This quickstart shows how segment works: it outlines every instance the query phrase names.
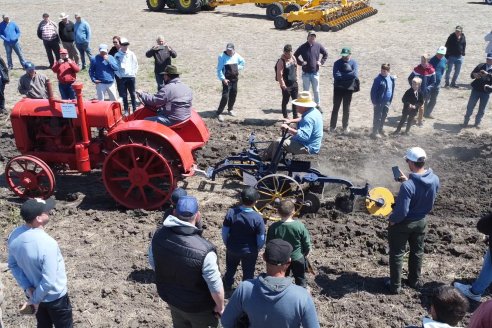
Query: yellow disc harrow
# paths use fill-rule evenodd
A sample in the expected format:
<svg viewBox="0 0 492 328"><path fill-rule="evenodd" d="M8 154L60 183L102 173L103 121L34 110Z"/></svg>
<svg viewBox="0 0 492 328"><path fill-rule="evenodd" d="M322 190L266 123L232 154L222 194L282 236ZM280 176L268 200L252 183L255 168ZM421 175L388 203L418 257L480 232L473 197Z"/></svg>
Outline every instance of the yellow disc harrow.
<svg viewBox="0 0 492 328"><path fill-rule="evenodd" d="M392 211L392 206L394 203L394 197L390 190L386 188L382 187L377 187L370 190L365 202L368 212L372 215L381 216L385 216L389 215Z"/></svg>

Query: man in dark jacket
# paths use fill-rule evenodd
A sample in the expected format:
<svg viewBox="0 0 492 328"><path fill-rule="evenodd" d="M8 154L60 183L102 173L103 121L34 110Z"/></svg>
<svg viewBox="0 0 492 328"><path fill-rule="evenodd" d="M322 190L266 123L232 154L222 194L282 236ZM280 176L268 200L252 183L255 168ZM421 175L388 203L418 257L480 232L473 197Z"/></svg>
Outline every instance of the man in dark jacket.
<svg viewBox="0 0 492 328"><path fill-rule="evenodd" d="M164 85L164 80L162 74L167 66L171 64L171 58L176 58L177 54L165 41L163 36L159 36L157 39L157 44L150 49L145 54L147 58L154 58L154 70L157 87L158 92Z"/></svg>
<svg viewBox="0 0 492 328"><path fill-rule="evenodd" d="M307 37L307 41L298 48L294 53L294 57L302 68L303 91L309 91L311 85L313 89L314 99L317 105L317 108L320 109L320 98L319 91L320 87L319 82L319 69L326 61L328 57L328 54L324 47L320 43L316 42L316 34L314 31L310 31Z"/></svg>
<svg viewBox="0 0 492 328"><path fill-rule="evenodd" d="M401 275L403 262L403 258L406 252L406 247L407 241L410 245L410 251L408 263L408 284L411 288L418 289L423 285L420 279L422 263L424 251L424 244L425 232L427 224L426 215L432 210L437 194L439 187L439 177L435 175L431 169L425 169L424 167L427 156L424 150L419 147L414 147L407 150L405 159L411 172L408 178L402 172L399 179L402 183L395 202L393 211L389 218L388 237L390 253L389 255L390 279L387 284L390 293L399 294L401 290Z"/></svg>
<svg viewBox="0 0 492 328"><path fill-rule="evenodd" d="M72 60L77 64L79 64L79 58L78 53L74 44L74 23L68 19L69 16L65 13L60 13L60 21L58 25L59 29L59 35L62 42L63 48L68 51L68 57Z"/></svg>
<svg viewBox="0 0 492 328"><path fill-rule="evenodd" d="M201 236L201 231L196 226L198 210L198 203L195 197L185 196L178 199L175 215L171 215L164 221L163 226L155 234L149 248L149 263L155 270L157 292L163 301L168 303L171 313L174 327L219 327L218 318L224 310L224 292L217 261L215 246Z"/></svg>
<svg viewBox="0 0 492 328"><path fill-rule="evenodd" d="M58 33L58 26L54 22L49 19L49 14L45 13L43 15L43 20L39 24L37 30L37 34L38 38L42 40L44 45L49 62L49 67L53 66L55 62L55 57L57 62L60 58L59 50L60 52L60 47L59 43L60 41Z"/></svg>
<svg viewBox="0 0 492 328"><path fill-rule="evenodd" d="M475 118L475 128L479 129L481 121L484 115L492 90L492 53L488 53L486 59L486 63L482 63L476 66L471 74L471 78L475 80L471 83L472 89L468 103L463 125L465 127L468 125L469 121L477 102L480 100L478 112Z"/></svg>
<svg viewBox="0 0 492 328"><path fill-rule="evenodd" d="M156 109L157 113L157 116L147 117L146 120L157 122L167 126L171 126L186 120L191 117L192 97L192 90L180 80L177 67L173 65L168 65L163 73L165 86L154 95L139 90L136 92L146 106Z"/></svg>
<svg viewBox="0 0 492 328"><path fill-rule="evenodd" d="M334 85L333 106L330 123L330 132L334 132L336 128L339 109L343 101L343 108L342 127L344 133L350 133L349 124L350 105L351 103L353 92L357 92L355 84L358 80L358 63L351 58L351 52L350 48L343 48L341 52L341 58L335 61L333 68Z"/></svg>
<svg viewBox="0 0 492 328"><path fill-rule="evenodd" d="M377 139L385 135L383 128L394 94L395 84L395 78L390 75L390 63L381 64L381 70L379 75L374 80L371 90L371 100L374 106L373 129L371 137Z"/></svg>
<svg viewBox="0 0 492 328"><path fill-rule="evenodd" d="M463 33L463 28L458 25L455 29L454 33L450 34L444 46L447 48L446 54L447 62L447 68L445 76L445 87L449 87L458 88L456 82L460 72L464 59L466 47L466 39ZM454 73L450 84L450 75L454 65Z"/></svg>
<svg viewBox="0 0 492 328"><path fill-rule="evenodd" d="M0 114L2 114L5 110L5 94L4 96L5 85L10 81L8 69L7 65L4 60L0 56Z"/></svg>

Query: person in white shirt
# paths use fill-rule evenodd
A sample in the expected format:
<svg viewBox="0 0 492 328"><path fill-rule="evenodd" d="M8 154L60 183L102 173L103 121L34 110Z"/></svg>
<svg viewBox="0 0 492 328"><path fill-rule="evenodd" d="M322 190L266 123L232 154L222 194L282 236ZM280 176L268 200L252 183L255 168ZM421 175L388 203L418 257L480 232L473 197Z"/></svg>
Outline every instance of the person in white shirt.
<svg viewBox="0 0 492 328"><path fill-rule="evenodd" d="M125 113L125 115L129 115L128 92L130 95L133 112L136 110L136 97L135 93L136 87L136 77L138 70L138 61L135 53L127 48L130 44L127 38L121 37L120 40L120 50L115 54L115 58L118 64L118 70L116 73L119 79L117 80L118 84L117 86L119 95L122 99Z"/></svg>

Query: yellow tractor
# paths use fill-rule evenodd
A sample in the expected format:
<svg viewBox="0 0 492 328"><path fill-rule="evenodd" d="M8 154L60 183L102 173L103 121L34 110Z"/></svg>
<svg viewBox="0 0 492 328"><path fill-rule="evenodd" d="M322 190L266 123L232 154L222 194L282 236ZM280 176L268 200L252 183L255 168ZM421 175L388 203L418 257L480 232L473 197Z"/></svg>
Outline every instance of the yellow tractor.
<svg viewBox="0 0 492 328"><path fill-rule="evenodd" d="M304 24L306 30L325 31L331 31L335 32L362 19L376 14L378 11L369 5L369 0L312 0L297 11L292 11L288 13L284 13L274 18L274 26L278 29L288 29L294 24Z"/></svg>
<svg viewBox="0 0 492 328"><path fill-rule="evenodd" d="M266 8L266 14L267 18L272 20L276 17L282 14L300 10L302 6L306 5L310 0L230 0L146 0L147 6L151 11L162 11L166 6L171 9L177 9L180 13L187 14L191 14L199 12L200 10L209 11L215 10L216 6L230 5L232 6L241 4L254 3L257 7Z"/></svg>

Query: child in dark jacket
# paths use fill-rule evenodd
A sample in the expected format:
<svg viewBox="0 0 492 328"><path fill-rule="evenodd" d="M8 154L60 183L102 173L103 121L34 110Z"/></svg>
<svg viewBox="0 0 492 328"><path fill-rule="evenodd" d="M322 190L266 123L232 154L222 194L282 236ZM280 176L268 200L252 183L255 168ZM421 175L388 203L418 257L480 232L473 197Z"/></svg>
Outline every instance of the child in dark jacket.
<svg viewBox="0 0 492 328"><path fill-rule="evenodd" d="M393 134L399 134L404 123L407 121L406 128L405 132L401 133L406 135L409 132L414 119L418 112L418 109L422 106L424 102L424 98L423 93L419 90L422 82L421 78L415 77L412 80L412 87L407 90L403 96L402 101L404 105L402 113L402 117L399 123L397 128Z"/></svg>

